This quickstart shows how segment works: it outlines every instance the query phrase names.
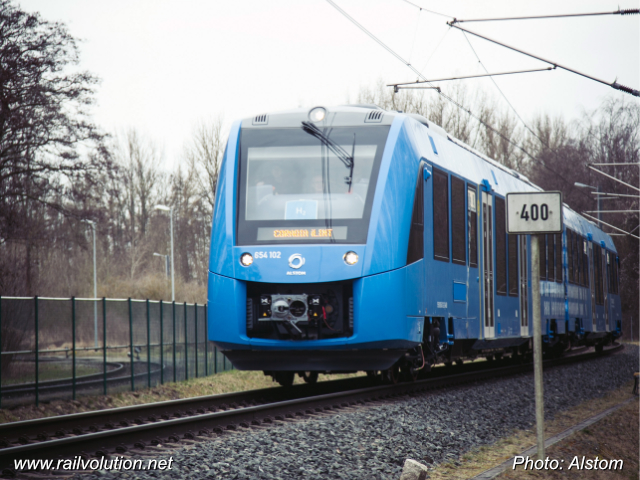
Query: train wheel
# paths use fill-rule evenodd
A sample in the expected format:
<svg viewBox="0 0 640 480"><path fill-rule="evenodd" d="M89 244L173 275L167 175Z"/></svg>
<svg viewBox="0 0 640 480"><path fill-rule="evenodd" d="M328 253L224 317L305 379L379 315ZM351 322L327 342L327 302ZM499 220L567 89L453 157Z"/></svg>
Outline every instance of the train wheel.
<svg viewBox="0 0 640 480"><path fill-rule="evenodd" d="M275 379L280 385L284 387L288 387L292 385L294 380L295 372L276 372L275 375Z"/></svg>
<svg viewBox="0 0 640 480"><path fill-rule="evenodd" d="M318 377L318 372L306 372L305 370L301 376L305 383L309 384L313 384L317 383Z"/></svg>
<svg viewBox="0 0 640 480"><path fill-rule="evenodd" d="M399 366L395 365L383 372L383 378L385 383L393 384L397 384L399 380L400 375Z"/></svg>
<svg viewBox="0 0 640 480"><path fill-rule="evenodd" d="M412 382L417 380L419 374L419 370L411 366L406 366L401 368L403 379L406 381Z"/></svg>
<svg viewBox="0 0 640 480"><path fill-rule="evenodd" d="M599 353L603 352L603 347L605 346L601 343L595 345L595 350L598 354Z"/></svg>

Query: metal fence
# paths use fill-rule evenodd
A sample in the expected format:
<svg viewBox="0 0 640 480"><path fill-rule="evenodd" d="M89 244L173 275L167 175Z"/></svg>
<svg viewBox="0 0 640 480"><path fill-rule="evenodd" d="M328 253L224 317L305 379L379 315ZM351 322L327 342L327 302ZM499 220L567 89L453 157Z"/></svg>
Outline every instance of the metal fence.
<svg viewBox="0 0 640 480"><path fill-rule="evenodd" d="M38 403L55 399L75 399L80 395L103 395L150 387L160 384L205 376L233 368L207 339L207 306L203 305L149 300L119 299L20 297L0 297L0 407L17 404Z"/></svg>

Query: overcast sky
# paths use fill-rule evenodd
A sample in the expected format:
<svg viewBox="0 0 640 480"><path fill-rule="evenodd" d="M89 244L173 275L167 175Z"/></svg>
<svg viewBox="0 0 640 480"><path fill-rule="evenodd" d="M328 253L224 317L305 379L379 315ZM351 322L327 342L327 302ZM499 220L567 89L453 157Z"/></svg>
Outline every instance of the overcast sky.
<svg viewBox="0 0 640 480"><path fill-rule="evenodd" d="M81 38L81 65L102 79L94 111L95 121L110 133L135 128L163 147L167 166L177 164L197 122L223 114L227 124L242 117L301 106L330 105L354 101L359 89L381 82L414 81L416 75L323 0L125 0L22 0L18 2L26 11L39 11L45 19L65 22L73 36ZM599 78L640 89L640 16L612 16L463 24L464 27ZM448 18L419 9L401 0L334 0L343 9L429 78L484 73L462 33L445 25ZM574 118L597 107L607 95L625 96L630 102L637 99L585 78L558 70L554 71L499 77L495 80L519 114L526 119L543 112ZM541 0L534 2L459 0L411 0L422 7L460 19L604 11L638 7L638 0ZM546 67L543 63L469 35L470 42L489 72ZM465 81L472 86L500 96L489 79Z"/></svg>

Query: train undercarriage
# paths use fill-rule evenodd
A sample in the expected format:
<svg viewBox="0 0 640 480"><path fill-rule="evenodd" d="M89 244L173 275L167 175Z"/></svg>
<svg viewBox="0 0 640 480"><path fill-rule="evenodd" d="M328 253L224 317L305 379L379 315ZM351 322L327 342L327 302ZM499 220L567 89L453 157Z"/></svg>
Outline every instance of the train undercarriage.
<svg viewBox="0 0 640 480"><path fill-rule="evenodd" d="M432 368L439 364L449 367L483 359L489 362L498 362L504 360L526 363L533 361L533 341L531 337L502 338L493 340L455 339L448 333L442 319L428 319L425 323L423 343L405 352L390 368L383 370L366 370L367 376L384 383L396 383L400 381L414 381L421 378L427 378ZM596 352L602 352L605 346L613 343L620 335L619 329L613 332L592 332L570 331L564 334L557 334L555 320L549 324L551 328L542 338L543 352L544 358L557 358L577 347L594 347ZM297 374L305 383L316 384L319 373L354 373L358 370L350 371L266 371L263 374L272 376L274 380L284 386L291 386Z"/></svg>

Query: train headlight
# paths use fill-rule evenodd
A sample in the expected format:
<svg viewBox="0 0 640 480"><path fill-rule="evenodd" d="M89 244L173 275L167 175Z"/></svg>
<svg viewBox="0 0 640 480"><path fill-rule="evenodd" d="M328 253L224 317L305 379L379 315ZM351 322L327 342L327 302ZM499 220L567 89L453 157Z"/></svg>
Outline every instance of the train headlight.
<svg viewBox="0 0 640 480"><path fill-rule="evenodd" d="M253 262L253 258L251 254L249 253L243 253L240 258L240 263L245 267L246 267L250 266Z"/></svg>
<svg viewBox="0 0 640 480"><path fill-rule="evenodd" d="M322 107L316 107L309 111L309 119L313 122L318 122L323 121L326 115L326 109Z"/></svg>
<svg viewBox="0 0 640 480"><path fill-rule="evenodd" d="M344 254L343 258L344 260L347 265L355 265L358 261L359 257L358 257L357 253L353 252L354 251L350 251Z"/></svg>

